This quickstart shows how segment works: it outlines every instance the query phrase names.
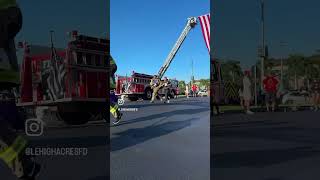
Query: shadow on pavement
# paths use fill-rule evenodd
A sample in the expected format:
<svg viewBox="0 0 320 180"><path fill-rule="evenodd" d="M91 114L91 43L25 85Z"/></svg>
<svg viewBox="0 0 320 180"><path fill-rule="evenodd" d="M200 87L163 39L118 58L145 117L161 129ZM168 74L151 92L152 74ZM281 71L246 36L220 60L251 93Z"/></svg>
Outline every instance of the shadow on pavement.
<svg viewBox="0 0 320 180"><path fill-rule="evenodd" d="M142 128L129 129L125 131L118 133L115 134L120 136L111 139L111 151L116 151L136 145L142 143L151 139L165 135L184 128L190 126L192 121L196 120L198 118L193 118L188 120L180 121L176 121L168 122L157 125L152 125Z"/></svg>
<svg viewBox="0 0 320 180"><path fill-rule="evenodd" d="M149 121L154 119L159 118L165 117L168 118L175 115L188 115L195 114L207 111L209 111L209 109L207 108L200 108L198 109L189 109L177 110L168 112L158 113L160 114L155 114L143 117L141 117L134 119L126 121L124 121L120 122L117 126L128 124L130 124L145 121ZM111 127L113 127L112 125Z"/></svg>
<svg viewBox="0 0 320 180"><path fill-rule="evenodd" d="M289 124L289 122L275 122L259 121L248 121L244 122L235 122L219 124L213 125L214 128L226 128L243 127L249 127L253 125L274 125Z"/></svg>
<svg viewBox="0 0 320 180"><path fill-rule="evenodd" d="M210 102L208 101L200 100L202 99L197 100L193 100L189 99L191 100L171 100L171 102L169 104L161 102L160 100L155 101L155 103L143 102L139 103L139 102L135 104L131 104L122 106L122 107L127 108L141 108L145 107L160 106L177 105L190 105L195 106L206 107L210 108ZM185 102L187 103L182 103Z"/></svg>
<svg viewBox="0 0 320 180"><path fill-rule="evenodd" d="M249 151L233 152L229 152L218 154L214 154L213 159L213 165L215 169L220 168L235 168L246 167L261 168L272 165L286 162L299 159L305 158L309 158L314 156L319 155L320 151L314 149L311 147L302 146L304 147L299 147L287 149L277 150L263 150Z"/></svg>
<svg viewBox="0 0 320 180"><path fill-rule="evenodd" d="M309 143L318 145L320 142L320 133L319 129L304 128L291 126L283 127L277 127L271 126L267 127L263 127L259 126L261 127L255 127L238 129L234 128L213 128L213 138L231 138L233 137L238 138L251 139L272 140L288 142L305 143ZM219 145L222 146L228 146L226 145Z"/></svg>
<svg viewBox="0 0 320 180"><path fill-rule="evenodd" d="M102 180L111 179L109 177L105 176L100 176L96 177L88 179L86 180Z"/></svg>

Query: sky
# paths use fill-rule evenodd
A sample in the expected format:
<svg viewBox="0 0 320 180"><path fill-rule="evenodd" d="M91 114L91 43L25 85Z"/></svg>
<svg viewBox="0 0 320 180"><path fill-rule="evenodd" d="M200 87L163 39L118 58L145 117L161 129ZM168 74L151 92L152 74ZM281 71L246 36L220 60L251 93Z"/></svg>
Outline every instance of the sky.
<svg viewBox="0 0 320 180"><path fill-rule="evenodd" d="M107 37L110 27L108 19L111 18L111 52L118 64L118 74L122 75L129 74L133 71L151 74L157 73L185 25L187 17L198 16L209 12L209 0L174 0L151 1L145 0L111 0L111 16L110 18L107 0L96 0L92 1L82 0L75 1L71 0L33 0L32 2L21 0L17 0L22 10L24 20L22 29L15 41L25 40L32 44L45 45L50 45L49 30L55 30L55 46L65 48L67 39L67 32L75 29L84 34L100 37ZM316 49L320 49L320 28L318 8L320 5L320 1L316 0L301 1L297 0L265 0L266 41L269 46L269 55L275 57L286 56L290 53L294 52L311 55ZM213 41L212 50L215 57L240 60L243 67L248 68L257 61L257 47L260 42L260 13L259 0L236 1L232 0L212 0L211 7L211 22L213 26L211 35ZM191 74L191 60L194 59L194 74L196 79L209 77L209 67L208 52L203 39L200 25L191 31L165 76L189 81ZM286 41L289 46L280 48L280 41ZM21 56L21 51L17 53Z"/></svg>
<svg viewBox="0 0 320 180"><path fill-rule="evenodd" d="M157 74L159 70L176 41L180 35L187 22L187 18L192 16L197 17L206 14L210 12L210 0L163 0L159 1L141 0L111 0L110 4L111 22L110 27L111 53L118 66L117 74L122 75L130 75L133 71L152 75ZM210 68L209 53L204 41L200 24L198 24L188 35L185 41L165 74L169 78L174 78L181 80L190 81L192 73L192 59L194 62L194 73L195 79L209 78Z"/></svg>
<svg viewBox="0 0 320 180"><path fill-rule="evenodd" d="M16 38L17 42L26 40L30 44L50 46L50 30L55 30L54 40L55 46L61 48L66 48L68 38L67 33L73 30L78 30L80 33L93 36L105 38L108 33L108 15L107 0L94 0L94 2L86 0L32 0L32 2L23 0L18 0L18 2L23 14L23 26ZM18 55L21 59L21 50Z"/></svg>
<svg viewBox="0 0 320 180"><path fill-rule="evenodd" d="M320 15L318 10L320 6L320 0L314 0L302 1L300 0L265 0L265 29L266 41L269 47L269 56L276 57L283 57L294 52L309 55L315 52L316 49L320 49L320 22L319 24ZM260 43L261 30L260 27L260 8L259 4L260 0L247 0L243 1L227 0L220 1L218 0L213 0L212 9L212 20L213 30L212 35L213 41L214 57L240 60L242 67L246 69L252 65L258 60L257 55L257 48ZM284 47L279 46L281 41L287 42L288 46Z"/></svg>

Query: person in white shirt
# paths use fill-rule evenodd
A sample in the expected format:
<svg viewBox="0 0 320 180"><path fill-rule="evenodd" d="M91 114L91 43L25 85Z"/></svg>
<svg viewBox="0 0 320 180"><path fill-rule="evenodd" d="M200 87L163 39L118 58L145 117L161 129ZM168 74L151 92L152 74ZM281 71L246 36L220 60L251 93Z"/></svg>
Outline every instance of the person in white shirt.
<svg viewBox="0 0 320 180"><path fill-rule="evenodd" d="M187 88L185 90L185 94L187 97L188 99L189 97L189 86L187 84L185 88Z"/></svg>
<svg viewBox="0 0 320 180"><path fill-rule="evenodd" d="M238 93L239 95L240 103L241 107L245 110L244 105L243 90L243 87L241 84L241 88L240 86Z"/></svg>
<svg viewBox="0 0 320 180"><path fill-rule="evenodd" d="M250 75L250 71L245 71L245 75L243 79L243 90L242 94L243 92L244 107L246 114L253 114L253 113L250 109L250 105L252 97L251 86L251 80L249 79Z"/></svg>

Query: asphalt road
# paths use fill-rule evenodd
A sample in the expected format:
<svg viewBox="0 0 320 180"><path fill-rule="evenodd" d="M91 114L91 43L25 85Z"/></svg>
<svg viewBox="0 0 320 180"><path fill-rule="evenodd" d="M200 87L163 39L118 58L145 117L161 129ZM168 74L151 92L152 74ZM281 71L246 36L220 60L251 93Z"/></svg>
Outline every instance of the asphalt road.
<svg viewBox="0 0 320 180"><path fill-rule="evenodd" d="M303 179L312 180L318 180L320 177L319 173L320 159L320 112L302 111L298 112L255 113L255 115L235 114L226 114L215 118L212 125L213 133L213 174L212 178L215 180L232 180L236 179L255 180L299 180Z"/></svg>
<svg viewBox="0 0 320 180"><path fill-rule="evenodd" d="M168 105L158 101L154 104L145 101L132 103L133 102L125 103L123 108L137 108L137 112L124 112L123 121L117 126L111 128L111 180L210 180L210 131L209 116L210 110L208 97L187 98L181 98L173 100Z"/></svg>

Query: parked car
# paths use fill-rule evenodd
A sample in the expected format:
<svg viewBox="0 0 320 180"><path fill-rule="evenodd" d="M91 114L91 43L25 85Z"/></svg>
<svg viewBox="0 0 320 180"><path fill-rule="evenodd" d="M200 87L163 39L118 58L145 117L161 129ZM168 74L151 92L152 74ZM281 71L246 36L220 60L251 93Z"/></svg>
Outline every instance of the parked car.
<svg viewBox="0 0 320 180"><path fill-rule="evenodd" d="M199 90L197 94L199 94L197 95L203 97L204 96L208 96L208 92L205 90Z"/></svg>
<svg viewBox="0 0 320 180"><path fill-rule="evenodd" d="M291 91L283 95L282 100L282 104L294 104L296 105L301 104L299 105L309 104L310 100L310 94L308 92L304 91L300 92L301 91Z"/></svg>

